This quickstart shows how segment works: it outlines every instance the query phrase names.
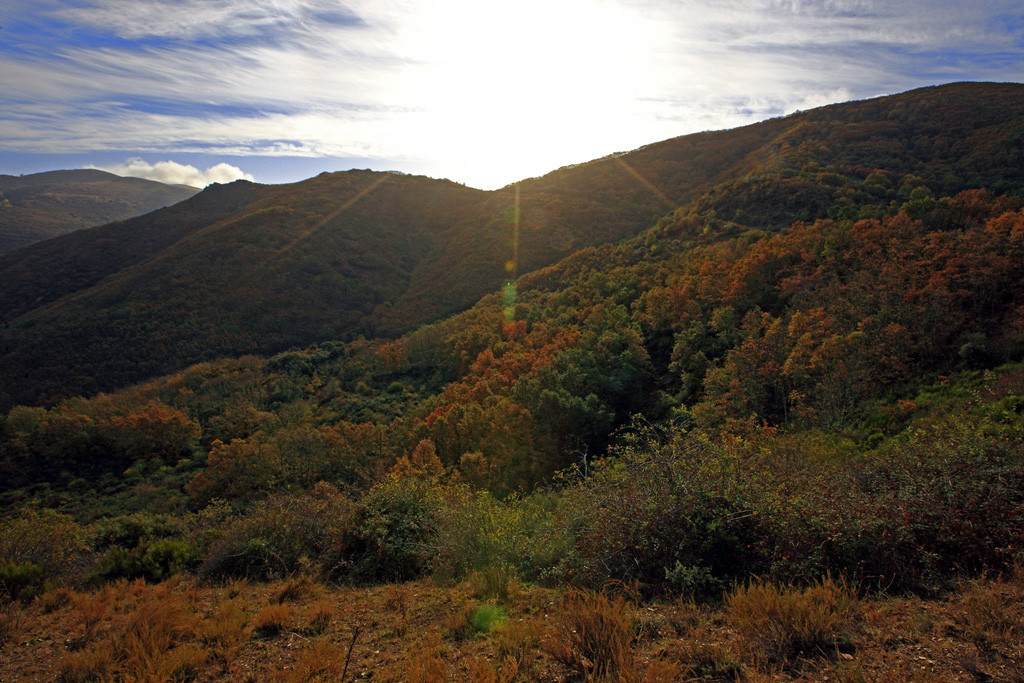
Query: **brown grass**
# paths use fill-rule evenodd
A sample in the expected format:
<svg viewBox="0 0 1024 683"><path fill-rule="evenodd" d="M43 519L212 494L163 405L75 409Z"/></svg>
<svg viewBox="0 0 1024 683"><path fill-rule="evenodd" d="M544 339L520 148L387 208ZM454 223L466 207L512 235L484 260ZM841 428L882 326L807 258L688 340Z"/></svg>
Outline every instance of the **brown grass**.
<svg viewBox="0 0 1024 683"><path fill-rule="evenodd" d="M610 678L633 669L633 655L631 644L635 635L635 622L624 599L620 597L610 597L604 594L572 589L562 600L553 619L553 624L546 637L544 647L552 656L570 669L575 675L591 679Z"/></svg>
<svg viewBox="0 0 1024 683"><path fill-rule="evenodd" d="M447 666L441 652L440 644L433 642L412 652L408 660L406 676L407 683L444 683L448 680L447 673Z"/></svg>
<svg viewBox="0 0 1024 683"><path fill-rule="evenodd" d="M465 641L472 637L476 634L476 630L473 624L472 619L476 608L473 602L465 601L458 606L455 610L447 615L443 621L442 630L443 636L446 640L459 641Z"/></svg>
<svg viewBox="0 0 1024 683"><path fill-rule="evenodd" d="M474 683L511 683L517 680L519 673L519 665L513 657L507 657L502 659L497 667L486 659L475 659L470 664L470 672Z"/></svg>
<svg viewBox="0 0 1024 683"><path fill-rule="evenodd" d="M113 680L117 662L116 654L112 641L104 640L86 649L68 654L61 663L58 669L56 679L57 683L83 683L89 681L104 681Z"/></svg>
<svg viewBox="0 0 1024 683"><path fill-rule="evenodd" d="M397 636L402 637L406 635L409 624L409 592L407 587L403 585L394 585L386 587L384 595L384 606L393 616L393 627Z"/></svg>
<svg viewBox="0 0 1024 683"><path fill-rule="evenodd" d="M743 637L756 657L785 664L793 662L799 657L828 655L835 655L839 647L849 642L851 635L850 624L856 602L846 585L827 578L808 587L779 586L772 583L755 581L737 587L726 597L725 611L728 621Z"/></svg>
<svg viewBox="0 0 1024 683"><path fill-rule="evenodd" d="M53 613L66 607L73 602L74 593L69 589L61 587L42 594L35 599L35 605L45 614Z"/></svg>
<svg viewBox="0 0 1024 683"><path fill-rule="evenodd" d="M540 643L542 629L540 624L534 617L515 620L509 620L495 630L492 639L496 649L498 659L503 662L508 659L514 661L516 670L526 672L532 670L532 665L537 655L537 650Z"/></svg>
<svg viewBox="0 0 1024 683"><path fill-rule="evenodd" d="M102 589L90 594L78 594L73 597L78 618L84 629L87 639L95 636L100 624L105 616L114 597L114 592L111 586L106 586Z"/></svg>
<svg viewBox="0 0 1024 683"><path fill-rule="evenodd" d="M253 630L255 634L264 637L273 637L291 628L293 621L292 609L282 604L270 604L262 608L253 621Z"/></svg>
<svg viewBox="0 0 1024 683"><path fill-rule="evenodd" d="M314 604L308 613L306 623L303 632L308 635L321 635L329 630L335 618L335 610L330 601L323 599Z"/></svg>
<svg viewBox="0 0 1024 683"><path fill-rule="evenodd" d="M238 598L220 601L217 605L215 613L209 618L201 622L197 628L197 634L200 640L211 648L212 654L225 662L232 658L246 637L247 618Z"/></svg>
<svg viewBox="0 0 1024 683"><path fill-rule="evenodd" d="M13 605L7 605L0 608L0 647L3 647L18 640L23 629L23 618L20 609Z"/></svg>
<svg viewBox="0 0 1024 683"><path fill-rule="evenodd" d="M194 583L150 585L118 581L107 591L71 595L69 606L47 612L41 602L9 606L18 634L0 650L0 670L5 680L114 680L281 681L307 680L482 681L605 681L610 682L699 681L723 683L807 683L827 680L849 683L963 683L986 680L996 683L1024 683L1018 672L1024 671L1024 581L979 580L942 599L865 597L847 610L841 606L853 600L841 585L830 590L842 595L825 614L845 614L847 618L828 623L806 607L806 595L817 595L816 604L829 604L820 584L809 588L762 586L778 602L801 602L804 622L839 624L820 639L826 651L806 646L780 647L777 651L794 652L785 660L768 658L775 639L765 646L738 625L757 611L735 598L724 608L678 602L646 604L641 608L620 597L580 592L568 594L522 584L515 602L505 605L507 621L487 633L471 627L476 603L471 582L443 588L429 582L363 589L322 586L320 597L303 604L272 602L281 584L243 584L233 600L226 588ZM256 615L270 606L285 610L286 618L276 620L285 637L252 638ZM82 605L104 605L92 638L82 638ZM443 616L455 612L465 627L463 639L441 639ZM395 636L395 596L401 594L410 621L404 637ZM777 623L789 623L780 616L801 610L767 609L764 597L753 601ZM587 646L587 633L603 647ZM561 657L551 652L561 642Z"/></svg>
<svg viewBox="0 0 1024 683"><path fill-rule="evenodd" d="M293 668L279 673L274 679L282 683L303 683L309 681L341 681L345 658L341 649L332 643L324 641L318 641L304 648L300 653Z"/></svg>
<svg viewBox="0 0 1024 683"><path fill-rule="evenodd" d="M271 599L275 602L279 603L300 601L319 594L322 592L321 586L306 575L302 575L285 580Z"/></svg>

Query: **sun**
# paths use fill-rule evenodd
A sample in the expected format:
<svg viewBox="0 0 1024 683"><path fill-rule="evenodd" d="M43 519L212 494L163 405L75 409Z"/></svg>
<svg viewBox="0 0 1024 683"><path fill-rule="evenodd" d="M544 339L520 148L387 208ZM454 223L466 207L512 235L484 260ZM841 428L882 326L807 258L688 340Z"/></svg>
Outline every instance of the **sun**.
<svg viewBox="0 0 1024 683"><path fill-rule="evenodd" d="M417 145L426 145L430 155L444 160L454 176L481 187L493 187L617 150L611 143L634 145L652 141L634 129L651 79L657 76L656 48L664 38L657 23L622 5L594 0L487 2L457 0L437 4L425 18L423 38L418 53L422 62L410 85L421 108L416 114Z"/></svg>

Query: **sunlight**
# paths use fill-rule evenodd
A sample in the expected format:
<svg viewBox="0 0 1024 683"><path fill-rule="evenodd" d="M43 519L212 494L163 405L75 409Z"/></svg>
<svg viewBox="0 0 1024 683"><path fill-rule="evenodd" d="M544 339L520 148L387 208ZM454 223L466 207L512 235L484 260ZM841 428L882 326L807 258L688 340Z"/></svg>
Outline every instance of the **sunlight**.
<svg viewBox="0 0 1024 683"><path fill-rule="evenodd" d="M595 139L625 149L649 141L650 132L634 130L638 103L657 71L654 56L664 30L627 7L593 0L572 0L556 3L534 0L489 3L462 0L439 4L428 14L420 51L424 61L412 86L424 110L416 115L417 147L429 140L437 157L446 159L446 168L455 168L465 177L485 186L500 184L592 158Z"/></svg>

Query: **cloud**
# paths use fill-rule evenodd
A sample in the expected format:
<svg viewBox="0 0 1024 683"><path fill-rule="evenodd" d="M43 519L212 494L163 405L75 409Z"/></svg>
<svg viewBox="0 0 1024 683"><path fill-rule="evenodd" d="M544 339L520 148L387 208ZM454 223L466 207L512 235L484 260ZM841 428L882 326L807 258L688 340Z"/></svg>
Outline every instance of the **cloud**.
<svg viewBox="0 0 1024 683"><path fill-rule="evenodd" d="M0 95L0 151L69 153L103 150L134 157L175 158L175 154L329 156L386 159L385 167L402 168L400 160L414 160L421 171L474 183L503 184L519 177L686 133L730 127L834 101L875 96L953 80L1019 80L1024 70L1024 8L1018 0L987 0L969 7L955 0L565 0L341 0L75 0L3 0L0 20L11 43L0 43L0 72L8 76Z"/></svg>
<svg viewBox="0 0 1024 683"><path fill-rule="evenodd" d="M212 183L228 183L240 179L252 181L253 176L232 165L222 162L202 171L191 165L187 165L172 161L160 161L152 165L141 159L132 159L122 164L102 167L94 166L89 167L109 172L117 175L142 178L170 184L182 184L202 188Z"/></svg>

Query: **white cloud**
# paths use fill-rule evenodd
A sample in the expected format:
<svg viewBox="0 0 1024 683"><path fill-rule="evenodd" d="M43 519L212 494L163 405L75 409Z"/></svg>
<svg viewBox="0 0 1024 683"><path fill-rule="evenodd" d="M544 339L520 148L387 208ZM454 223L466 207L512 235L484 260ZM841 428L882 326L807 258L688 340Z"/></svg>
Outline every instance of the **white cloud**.
<svg viewBox="0 0 1024 683"><path fill-rule="evenodd" d="M91 166L89 167L109 172L117 175L142 178L170 184L182 184L202 188L212 183L227 183L242 179L253 181L253 176L232 165L222 162L202 171L191 165L187 165L172 161L161 161L151 164L141 159L131 159L124 163L106 167Z"/></svg>
<svg viewBox="0 0 1024 683"><path fill-rule="evenodd" d="M1016 0L989 0L969 6L954 0L561 0L346 0L342 6L330 0L81 0L73 4L47 0L0 2L0 25L34 14L41 33L14 30L18 49L0 48L0 73L9 76L0 90L0 150L65 152L105 149L133 154L186 152L379 158L396 169L405 158L428 173L490 186L688 132L731 127L829 102L896 92L945 80L1019 80L1024 68L1021 30L1024 7Z"/></svg>

